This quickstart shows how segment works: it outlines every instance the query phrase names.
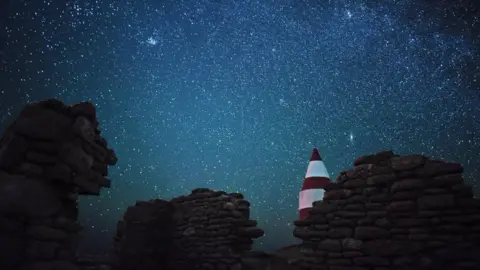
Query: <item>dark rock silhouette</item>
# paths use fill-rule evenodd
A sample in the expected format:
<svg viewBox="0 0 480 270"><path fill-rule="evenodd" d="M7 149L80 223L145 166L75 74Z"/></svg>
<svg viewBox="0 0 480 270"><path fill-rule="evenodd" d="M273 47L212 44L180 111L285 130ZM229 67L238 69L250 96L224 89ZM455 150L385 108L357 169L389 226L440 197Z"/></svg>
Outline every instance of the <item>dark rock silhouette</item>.
<svg viewBox="0 0 480 270"><path fill-rule="evenodd" d="M294 233L296 237L303 239L302 250L305 256L301 264L307 269L354 270L381 269L477 269L480 265L480 200L474 199L471 188L464 185L462 175L463 169L460 164L432 160L420 155L398 156L389 151L358 158L355 162L355 168L341 173L335 182L326 187L325 200L314 203L309 219L295 222L296 226Z"/></svg>
<svg viewBox="0 0 480 270"><path fill-rule="evenodd" d="M101 188L110 186L110 181L107 177L107 166L115 164L116 160L114 152L107 148L106 142L100 135L94 107L91 103L82 103L72 106L68 106L57 100L49 100L25 106L16 121L8 127L0 142L0 269L64 270L77 269L76 260L78 233L82 228L77 221L77 195L88 194L98 195Z"/></svg>
<svg viewBox="0 0 480 270"><path fill-rule="evenodd" d="M264 232L256 226L256 221L249 220L249 202L243 199L243 195L236 193L227 194L226 192L203 189L194 189L190 195L177 197L170 201L156 200L138 202L127 210L123 218L118 224L118 230L115 242L115 247L117 258L117 269L125 270L142 269L241 269L241 259L243 254L251 249L253 243L252 239L262 236Z"/></svg>
<svg viewBox="0 0 480 270"><path fill-rule="evenodd" d="M10 125L0 140L0 269L17 270L150 270L216 269L235 270L279 270L322 269L328 270L461 269L478 269L480 249L480 202L473 197L471 188L463 184L461 164L431 160L421 155L399 156L389 151L358 158L353 169L341 173L336 182L327 186L324 201L315 202L308 220L295 222L294 236L303 239L303 244L289 246L272 253L251 251L253 240L265 234L250 217L250 203L240 194L200 188L193 190L191 194L177 197L169 201L159 199L140 201L128 208L117 226L117 232L112 242L112 251L102 256L77 256L78 233L83 228L77 221L77 195L98 195L103 187L109 187L108 165L115 165L117 157L100 133L94 105L86 102L70 106L56 100L47 100L26 106L15 122Z"/></svg>

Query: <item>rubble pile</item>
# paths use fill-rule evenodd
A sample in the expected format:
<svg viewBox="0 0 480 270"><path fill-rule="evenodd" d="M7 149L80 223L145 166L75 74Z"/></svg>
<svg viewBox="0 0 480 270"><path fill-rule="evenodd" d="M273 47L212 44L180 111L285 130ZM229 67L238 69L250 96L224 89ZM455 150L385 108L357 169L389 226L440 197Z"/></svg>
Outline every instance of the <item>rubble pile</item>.
<svg viewBox="0 0 480 270"><path fill-rule="evenodd" d="M126 270L141 269L169 269L173 270L192 269L217 269L222 270L241 269L241 259L243 254L251 249L254 238L258 238L264 234L262 230L256 227L256 222L249 219L249 202L243 199L243 195L236 193L228 193L221 191L215 191L208 189L200 188L192 191L190 195L177 197L169 201L157 200L138 202L127 210L123 220L119 222L117 237L114 244L117 256L116 269Z"/></svg>
<svg viewBox="0 0 480 270"><path fill-rule="evenodd" d="M353 169L341 173L335 182L325 187L324 201L315 202L310 212L310 217L305 220L295 222L294 236L303 239L302 248L303 255L302 264L303 269L350 270L426 269L478 269L480 249L480 200L473 198L471 187L464 185L462 175L463 169L460 164L432 160L420 155L398 156L389 151L358 158Z"/></svg>
<svg viewBox="0 0 480 270"><path fill-rule="evenodd" d="M78 238L78 233L82 228L77 221L77 195L99 195L101 188L110 186L107 167L116 163L116 157L113 151L107 147L107 142L100 134L95 108L91 103L87 102L69 106L57 100L48 100L27 105L16 120L8 127L0 142L0 251L0 269L37 269L62 270L77 269L75 263Z"/></svg>

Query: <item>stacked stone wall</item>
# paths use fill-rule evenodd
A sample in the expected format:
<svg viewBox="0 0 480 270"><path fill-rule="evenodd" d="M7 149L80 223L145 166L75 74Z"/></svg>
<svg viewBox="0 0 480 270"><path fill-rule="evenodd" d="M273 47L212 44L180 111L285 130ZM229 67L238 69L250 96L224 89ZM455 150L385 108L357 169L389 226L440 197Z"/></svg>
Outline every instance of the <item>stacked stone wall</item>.
<svg viewBox="0 0 480 270"><path fill-rule="evenodd" d="M180 205L184 210L176 218L176 225L174 233L175 245L178 251L172 261L171 269L192 269L192 265L196 269L216 269L220 270L239 269L242 255L247 251L251 250L254 238L263 237L264 231L256 227L257 222L250 219L249 202L245 200L241 193L227 193L220 191L214 191L207 189L196 189L188 196L173 198L172 203ZM189 260L184 259L186 254Z"/></svg>
<svg viewBox="0 0 480 270"><path fill-rule="evenodd" d="M65 270L76 269L75 263L78 239L78 234L82 228L77 221L77 195L89 194L98 195L101 188L110 186L107 167L116 163L116 157L113 150L107 148L107 142L100 134L94 106L87 102L68 106L57 100L49 100L27 105L13 124L8 127L0 142L0 269Z"/></svg>
<svg viewBox="0 0 480 270"><path fill-rule="evenodd" d="M228 270L241 269L241 260L244 253L251 250L253 239L261 236L265 233L255 226L257 222L249 219L249 202L244 199L242 194L236 193L229 193L200 188L193 191L190 195L177 197L168 202L157 200L145 202L139 202L128 210L123 219L119 223L118 233L114 244L117 256L117 267L122 270L145 269L167 269L172 270L209 269ZM135 254L128 258L126 254Z"/></svg>
<svg viewBox="0 0 480 270"><path fill-rule="evenodd" d="M113 256L111 259L114 269L121 270L132 270L136 269L149 270L159 270L168 269L167 261L172 255L172 235L174 223L173 221L174 207L169 201L155 199L148 201L137 201L135 205L128 207L122 219L117 224L117 231L114 240L114 245Z"/></svg>
<svg viewBox="0 0 480 270"><path fill-rule="evenodd" d="M302 239L302 268L309 269L342 270L439 269L451 270L462 269L480 269L480 201L474 198L470 187L464 184L462 176L463 167L459 164L429 159L420 155L398 156L389 151L362 157L356 160L353 169L341 173L336 182L327 186L324 200L315 202L308 219L301 221L296 221L295 236Z"/></svg>

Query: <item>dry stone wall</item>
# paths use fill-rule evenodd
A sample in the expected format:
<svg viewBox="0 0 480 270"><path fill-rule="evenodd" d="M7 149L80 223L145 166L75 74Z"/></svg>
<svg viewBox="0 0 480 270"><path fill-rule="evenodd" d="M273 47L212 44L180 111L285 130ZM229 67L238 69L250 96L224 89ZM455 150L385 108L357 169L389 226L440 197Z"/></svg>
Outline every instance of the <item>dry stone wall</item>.
<svg viewBox="0 0 480 270"><path fill-rule="evenodd" d="M77 197L85 194L98 195L102 187L110 187L107 166L116 164L116 157L114 151L108 148L106 140L100 135L95 107L89 102L68 106L57 100L48 100L27 105L14 123L9 126L0 141L0 269L63 270L77 269L75 263L78 238L78 234L82 227L77 221Z"/></svg>
<svg viewBox="0 0 480 270"><path fill-rule="evenodd" d="M165 269L174 270L209 269L228 270L241 269L241 259L243 254L251 249L254 238L258 238L265 233L255 226L257 222L249 219L249 202L244 199L242 194L236 193L229 193L201 188L193 190L190 195L177 197L170 201L156 200L141 202L137 202L135 206L129 208L124 217L118 224L118 230L114 245L116 257L116 264L115 269L127 270L140 269Z"/></svg>
<svg viewBox="0 0 480 270"><path fill-rule="evenodd" d="M119 270L132 270L136 269L149 270L159 270L168 269L166 263L171 254L172 250L173 215L175 209L169 201L155 199L148 201L137 201L135 205L128 207L122 219L117 224L117 231L114 239L113 252L111 260L113 268Z"/></svg>
<svg viewBox="0 0 480 270"><path fill-rule="evenodd" d="M439 270L480 269L480 201L474 198L470 187L465 185L462 177L463 167L459 164L429 159L420 155L398 156L389 151L362 157L356 160L353 169L341 173L336 182L327 186L324 200L316 202L310 212L311 216L307 220L295 222L294 236L303 239L302 250L303 254L302 265L304 269L347 270L431 269Z"/></svg>

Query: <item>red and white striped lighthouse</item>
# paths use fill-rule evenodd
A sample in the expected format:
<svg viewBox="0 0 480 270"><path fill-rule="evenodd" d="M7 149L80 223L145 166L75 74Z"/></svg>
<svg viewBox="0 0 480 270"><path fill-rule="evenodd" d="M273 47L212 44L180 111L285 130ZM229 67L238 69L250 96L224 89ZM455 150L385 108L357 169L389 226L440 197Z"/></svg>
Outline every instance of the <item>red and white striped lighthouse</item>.
<svg viewBox="0 0 480 270"><path fill-rule="evenodd" d="M330 178L328 173L317 148L314 148L310 159L306 175L303 183L302 188L299 194L299 219L303 220L309 215L307 211L311 208L314 201L318 201L323 199L324 193L324 186L330 182Z"/></svg>

